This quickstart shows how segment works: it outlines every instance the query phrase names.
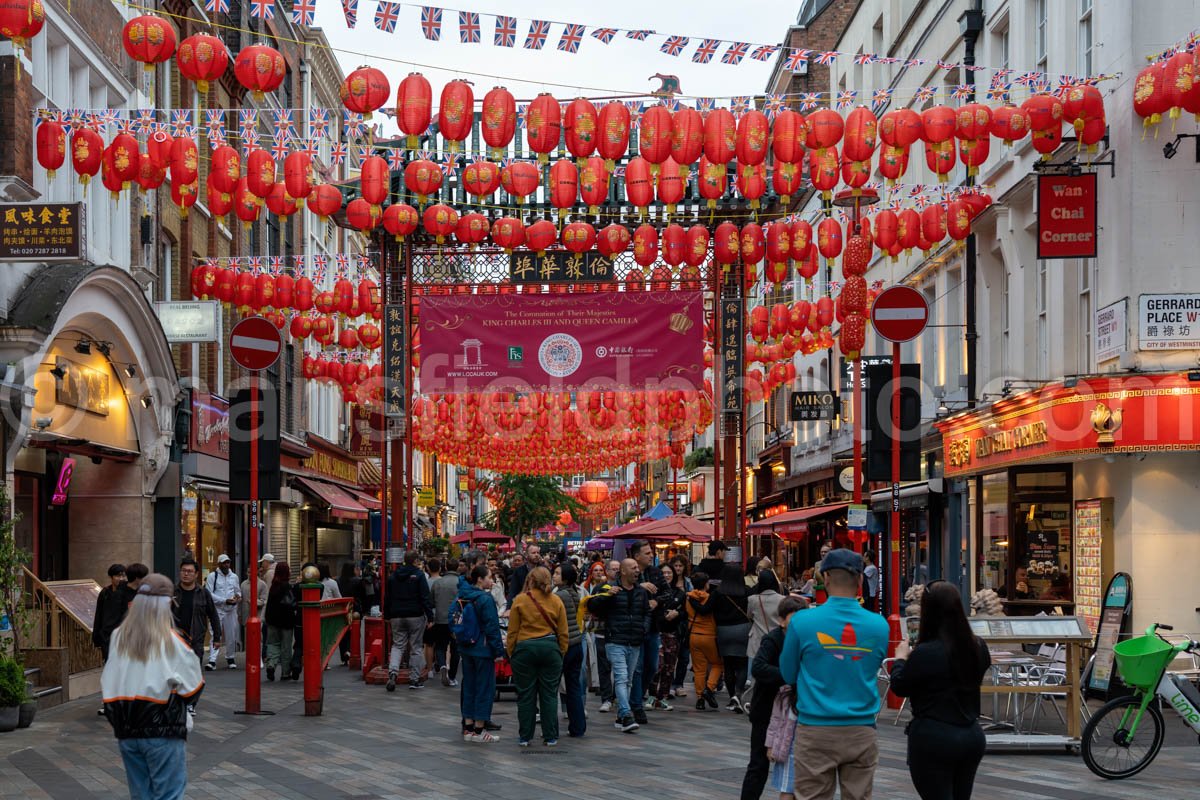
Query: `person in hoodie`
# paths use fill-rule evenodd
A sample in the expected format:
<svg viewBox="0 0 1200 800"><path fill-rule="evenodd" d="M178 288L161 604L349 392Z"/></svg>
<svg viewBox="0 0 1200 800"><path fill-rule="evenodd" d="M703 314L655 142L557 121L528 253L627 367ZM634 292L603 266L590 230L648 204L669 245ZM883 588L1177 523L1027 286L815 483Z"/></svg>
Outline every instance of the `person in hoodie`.
<svg viewBox="0 0 1200 800"><path fill-rule="evenodd" d="M397 567L389 578L386 587L384 617L389 620L392 636L392 644L389 660L389 670L386 688L387 692L394 692L404 652L409 652L408 668L410 690L422 689L424 685L421 675L424 666L423 655L423 641L426 630L432 627L434 611L428 583L423 572L417 565L419 554L412 550L405 552L403 565Z"/></svg>
<svg viewBox="0 0 1200 800"><path fill-rule="evenodd" d="M723 664L717 648L716 633L716 624L713 614L713 598L708 591L709 577L704 571L692 572L691 580L694 588L687 594L687 613L690 627L689 644L695 682L697 712L704 710L706 702L714 711L719 707L715 695L722 674Z"/></svg>
<svg viewBox="0 0 1200 800"><path fill-rule="evenodd" d="M473 567L466 576L460 576L459 589L455 602L459 604L469 604L473 607L479 628L479 637L472 643L457 641L458 651L461 659L462 675L460 700L462 715L462 733L464 741L470 743L493 743L500 740L488 730L495 692L495 660L504 655L504 645L501 636L496 606L491 597L493 579L488 566L480 564Z"/></svg>

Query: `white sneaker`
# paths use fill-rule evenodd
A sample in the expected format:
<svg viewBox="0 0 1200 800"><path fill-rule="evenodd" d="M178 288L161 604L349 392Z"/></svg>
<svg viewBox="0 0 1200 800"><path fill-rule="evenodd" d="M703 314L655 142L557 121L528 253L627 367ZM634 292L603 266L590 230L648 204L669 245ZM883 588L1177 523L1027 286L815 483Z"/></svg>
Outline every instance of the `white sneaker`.
<svg viewBox="0 0 1200 800"><path fill-rule="evenodd" d="M605 701L600 704L599 709L600 713L606 713L611 711L612 707L612 701Z"/></svg>
<svg viewBox="0 0 1200 800"><path fill-rule="evenodd" d="M485 730L485 731L472 735L471 741L475 743L494 743L500 741L501 738Z"/></svg>

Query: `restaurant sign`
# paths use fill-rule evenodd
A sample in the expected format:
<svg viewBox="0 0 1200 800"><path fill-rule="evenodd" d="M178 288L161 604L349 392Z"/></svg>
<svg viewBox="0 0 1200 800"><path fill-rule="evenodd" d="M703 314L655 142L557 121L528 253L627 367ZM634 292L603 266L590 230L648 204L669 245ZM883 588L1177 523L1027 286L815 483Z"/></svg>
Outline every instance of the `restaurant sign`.
<svg viewBox="0 0 1200 800"><path fill-rule="evenodd" d="M954 416L936 423L943 437L946 478L971 474L1047 459L1125 452L1147 452L1161 450L1200 450L1200 387L1181 373L1166 374L1081 378L1073 388L1056 383L997 402L988 409Z"/></svg>
<svg viewBox="0 0 1200 800"><path fill-rule="evenodd" d="M1043 174L1038 176L1037 255L1038 259L1093 258L1097 256L1097 180L1095 172L1078 175Z"/></svg>
<svg viewBox="0 0 1200 800"><path fill-rule="evenodd" d="M229 459L229 401L219 396L206 392L192 391L192 408L190 446L190 452L201 453L225 460Z"/></svg>
<svg viewBox="0 0 1200 800"><path fill-rule="evenodd" d="M0 204L0 261L81 261L84 253L84 232L82 203L18 203L14 204Z"/></svg>

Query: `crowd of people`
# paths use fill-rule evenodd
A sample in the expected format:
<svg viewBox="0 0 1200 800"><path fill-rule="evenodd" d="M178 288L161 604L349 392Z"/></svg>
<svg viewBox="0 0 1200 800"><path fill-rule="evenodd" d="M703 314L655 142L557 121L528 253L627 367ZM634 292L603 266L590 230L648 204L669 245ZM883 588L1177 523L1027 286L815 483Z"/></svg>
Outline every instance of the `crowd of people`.
<svg viewBox="0 0 1200 800"><path fill-rule="evenodd" d="M870 798L878 756L875 722L881 703L878 678L888 648L889 626L871 607L870 581L879 577L871 561L850 550L825 547L813 570L822 590L816 605L808 578L782 583L770 559L727 560L727 547L716 541L695 569L682 553L658 562L652 543L637 540L620 560L555 552L544 556L536 544L506 561L484 551L469 551L461 558L429 558L410 550L381 585L371 564L347 564L336 581L322 564L323 597L353 596L358 613L383 616L391 631L386 692L403 682L416 692L435 674L444 686L459 688L462 739L467 743L496 744L502 726L491 719L499 680L517 693L517 745L528 748L538 735L546 747L558 746L562 708L568 738L588 733L588 695L595 692L598 714L610 714L614 729L629 735L652 723L647 711L667 712L689 694L698 713L720 710L719 692L727 695L726 711L748 716L750 753L740 797L757 800L769 785L783 799ZM239 582L224 555L203 582L192 559L181 562L177 584L138 565L114 565L98 603L93 640L104 656L104 710L119 740L131 787L150 797L183 796L152 791L156 781L186 781L183 745L203 684L203 669L214 670L223 648L227 668L235 668L240 632L249 611L249 581ZM891 691L912 699L908 762L915 788L923 799L969 799L984 743L979 724L979 686L989 664L988 649L971 633L957 588L936 580L922 594L920 629L915 643L900 642L891 671ZM266 554L258 566L258 612L265 622L264 662L268 681L299 678L299 590L287 565ZM128 685L149 681L147 700L129 700Z"/></svg>

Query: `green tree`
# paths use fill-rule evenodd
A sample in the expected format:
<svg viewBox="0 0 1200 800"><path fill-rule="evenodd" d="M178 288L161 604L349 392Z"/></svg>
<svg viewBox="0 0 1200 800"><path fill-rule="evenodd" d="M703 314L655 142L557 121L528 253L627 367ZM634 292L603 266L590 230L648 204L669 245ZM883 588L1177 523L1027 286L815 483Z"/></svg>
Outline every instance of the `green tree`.
<svg viewBox="0 0 1200 800"><path fill-rule="evenodd" d="M0 612L7 617L11 626L11 657L19 660L22 647L28 645L21 640L30 635L32 620L25 607L25 599L22 595L23 578L21 569L31 563L31 554L16 545L15 526L16 518L12 515L8 496L4 484L0 482Z"/></svg>
<svg viewBox="0 0 1200 800"><path fill-rule="evenodd" d="M519 546L524 536L536 529L554 522L563 511L578 513L583 505L562 491L553 477L523 475L512 473L506 473L483 482L494 508L481 519L483 525L497 532L510 536Z"/></svg>

